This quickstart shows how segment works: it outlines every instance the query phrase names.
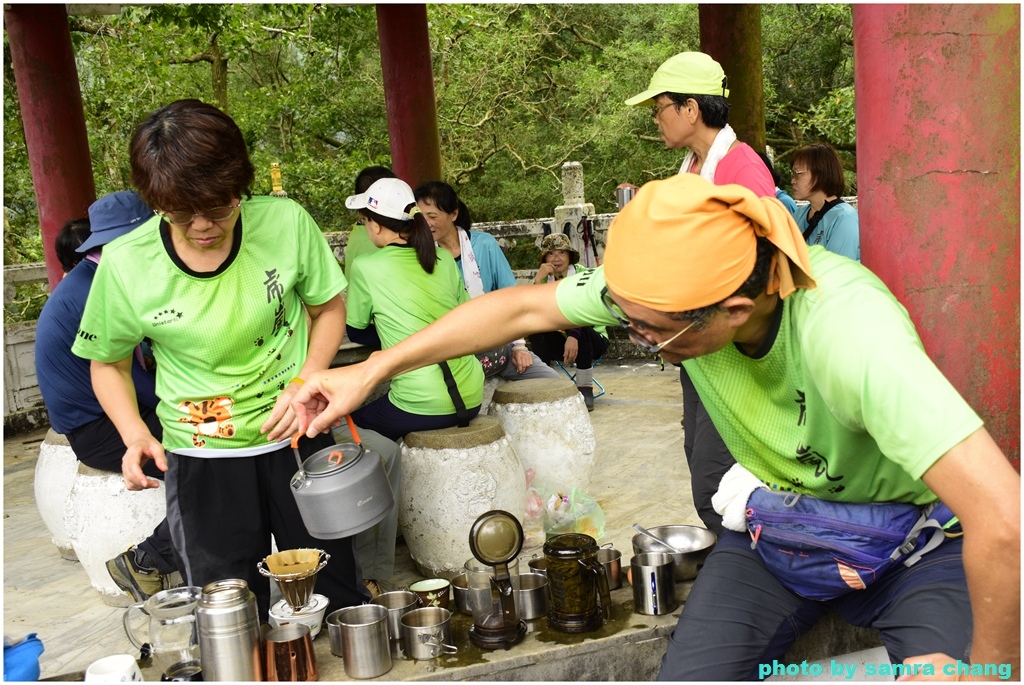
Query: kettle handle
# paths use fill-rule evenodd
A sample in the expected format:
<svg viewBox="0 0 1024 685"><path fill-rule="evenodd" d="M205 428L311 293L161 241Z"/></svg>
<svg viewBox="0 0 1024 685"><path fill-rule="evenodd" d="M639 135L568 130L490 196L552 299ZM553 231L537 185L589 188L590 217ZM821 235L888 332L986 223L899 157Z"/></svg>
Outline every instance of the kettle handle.
<svg viewBox="0 0 1024 685"><path fill-rule="evenodd" d="M143 641L139 640L130 624L129 618L132 610L137 609L143 614L149 616L145 610L143 602L136 602L127 607L123 614L122 620L124 629L127 636L131 643L138 649L143 649Z"/></svg>
<svg viewBox="0 0 1024 685"><path fill-rule="evenodd" d="M355 443L361 446L362 442L356 427L350 415L346 414L345 418Z"/></svg>

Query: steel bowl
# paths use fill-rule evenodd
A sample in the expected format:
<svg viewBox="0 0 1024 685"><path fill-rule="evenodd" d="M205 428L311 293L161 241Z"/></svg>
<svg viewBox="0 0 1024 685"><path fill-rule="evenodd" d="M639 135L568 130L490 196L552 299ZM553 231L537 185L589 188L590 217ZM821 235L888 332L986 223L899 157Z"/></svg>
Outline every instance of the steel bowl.
<svg viewBox="0 0 1024 685"><path fill-rule="evenodd" d="M650 533L682 553L672 552L655 541L639 533L631 537L634 554L657 552L669 554L673 559L674 577L677 582L694 580L717 541L717 536L705 528L687 525L668 525L648 528Z"/></svg>

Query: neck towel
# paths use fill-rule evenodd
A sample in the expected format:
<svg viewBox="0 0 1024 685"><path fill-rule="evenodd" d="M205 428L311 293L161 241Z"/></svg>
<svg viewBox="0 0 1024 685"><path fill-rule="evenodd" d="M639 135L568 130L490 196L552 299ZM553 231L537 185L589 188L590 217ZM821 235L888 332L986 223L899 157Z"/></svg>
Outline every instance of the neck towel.
<svg viewBox="0 0 1024 685"><path fill-rule="evenodd" d="M738 139L731 126L727 124L724 128L719 131L702 165L699 175L706 180L713 183L718 164L729 151L731 146ZM689 173L697 157L691 148L685 156L679 172L680 174Z"/></svg>
<svg viewBox="0 0 1024 685"><path fill-rule="evenodd" d="M469 232L456 227L456 232L459 238L460 248L460 263L466 288L471 298L475 298L485 293L480 269L472 247Z"/></svg>
<svg viewBox="0 0 1024 685"><path fill-rule="evenodd" d="M606 281L611 290L630 301L657 311L675 313L713 305L732 295L752 273L756 259L757 236L764 237L775 246L766 294L779 293L784 299L798 288L814 288L807 246L792 216L776 198L759 198L747 188L734 184L717 186L694 174L682 174L645 184L619 213L609 228L604 263Z"/></svg>

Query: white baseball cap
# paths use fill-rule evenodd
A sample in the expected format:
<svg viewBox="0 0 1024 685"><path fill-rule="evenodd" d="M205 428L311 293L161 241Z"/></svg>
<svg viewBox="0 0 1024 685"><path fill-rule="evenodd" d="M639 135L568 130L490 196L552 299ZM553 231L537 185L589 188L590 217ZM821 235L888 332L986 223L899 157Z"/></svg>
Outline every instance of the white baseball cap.
<svg viewBox="0 0 1024 685"><path fill-rule="evenodd" d="M416 200L413 192L409 185L400 179L394 178L384 178L375 182L363 193L350 196L345 200L345 205L348 209L355 210L367 209L382 216L402 221L408 221L413 217L405 211L407 207L416 205Z"/></svg>

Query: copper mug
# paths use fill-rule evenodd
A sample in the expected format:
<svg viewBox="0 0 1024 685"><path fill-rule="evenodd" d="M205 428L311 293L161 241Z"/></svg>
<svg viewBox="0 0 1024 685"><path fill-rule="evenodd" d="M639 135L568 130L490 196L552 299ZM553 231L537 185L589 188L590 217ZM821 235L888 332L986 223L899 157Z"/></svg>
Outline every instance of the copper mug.
<svg viewBox="0 0 1024 685"><path fill-rule="evenodd" d="M264 673L267 681L293 681L306 682L318 680L318 670L309 626L301 623L289 623L268 631L265 637L265 664Z"/></svg>

